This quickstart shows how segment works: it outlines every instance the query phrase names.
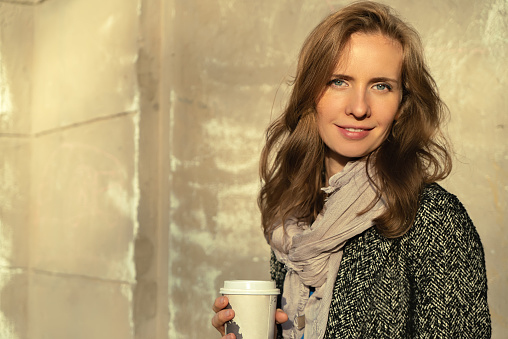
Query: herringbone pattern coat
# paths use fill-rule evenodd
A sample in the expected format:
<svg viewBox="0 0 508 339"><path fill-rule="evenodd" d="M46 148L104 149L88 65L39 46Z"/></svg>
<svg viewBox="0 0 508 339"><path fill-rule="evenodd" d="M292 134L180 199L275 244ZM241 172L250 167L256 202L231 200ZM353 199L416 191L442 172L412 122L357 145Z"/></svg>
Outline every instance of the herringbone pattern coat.
<svg viewBox="0 0 508 339"><path fill-rule="evenodd" d="M326 331L324 338L374 338L378 339L409 338L491 338L491 323L487 300L487 285L483 247L475 227L458 199L438 185L433 183L424 190L419 211L413 227L402 237L392 240L384 238L373 228L350 240L344 248L344 254L335 284ZM272 255L271 274L278 287L282 289L285 272L284 266Z"/></svg>

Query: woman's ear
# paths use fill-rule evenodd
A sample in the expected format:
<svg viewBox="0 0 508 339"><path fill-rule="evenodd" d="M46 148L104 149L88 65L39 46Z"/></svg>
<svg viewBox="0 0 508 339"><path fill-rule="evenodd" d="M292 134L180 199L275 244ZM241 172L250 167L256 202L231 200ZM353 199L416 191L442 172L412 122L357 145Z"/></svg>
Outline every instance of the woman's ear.
<svg viewBox="0 0 508 339"><path fill-rule="evenodd" d="M406 90L403 90L401 95L397 112L394 118L394 121L397 121L400 117L402 114L404 106L405 107L407 107L407 94Z"/></svg>
<svg viewBox="0 0 508 339"><path fill-rule="evenodd" d="M400 109L401 107L399 106L399 109L398 109L396 114L394 118L394 123L398 120L401 114L401 109Z"/></svg>

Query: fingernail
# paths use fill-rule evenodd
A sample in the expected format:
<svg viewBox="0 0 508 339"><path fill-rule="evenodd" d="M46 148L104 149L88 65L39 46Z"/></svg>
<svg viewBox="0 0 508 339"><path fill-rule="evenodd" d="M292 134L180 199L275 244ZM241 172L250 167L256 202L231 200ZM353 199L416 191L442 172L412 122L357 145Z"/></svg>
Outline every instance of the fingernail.
<svg viewBox="0 0 508 339"><path fill-rule="evenodd" d="M225 302L225 297L221 297L220 302L222 304L226 303Z"/></svg>
<svg viewBox="0 0 508 339"><path fill-rule="evenodd" d="M228 309L225 313L225 314L227 317L231 316L231 311L229 310Z"/></svg>

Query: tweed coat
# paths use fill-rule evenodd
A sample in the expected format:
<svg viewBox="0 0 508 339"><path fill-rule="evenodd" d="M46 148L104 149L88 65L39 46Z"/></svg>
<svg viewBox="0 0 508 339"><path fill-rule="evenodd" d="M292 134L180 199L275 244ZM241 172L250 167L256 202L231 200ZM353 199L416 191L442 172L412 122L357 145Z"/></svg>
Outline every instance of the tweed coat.
<svg viewBox="0 0 508 339"><path fill-rule="evenodd" d="M396 239L383 238L373 227L348 241L344 248L344 252L335 284L324 338L388 338L471 338L478 339L491 337L491 323L487 300L487 284L484 253L478 233L460 201L436 183L425 187L414 224L406 234ZM286 270L283 264L277 261L272 252L271 274L278 287L282 290ZM280 327L277 336L281 338Z"/></svg>

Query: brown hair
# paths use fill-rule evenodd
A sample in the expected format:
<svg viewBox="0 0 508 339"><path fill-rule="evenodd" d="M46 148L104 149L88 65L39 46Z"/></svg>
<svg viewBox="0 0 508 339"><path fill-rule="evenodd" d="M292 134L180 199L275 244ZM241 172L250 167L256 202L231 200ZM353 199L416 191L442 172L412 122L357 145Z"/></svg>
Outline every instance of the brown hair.
<svg viewBox="0 0 508 339"><path fill-rule="evenodd" d="M375 220L378 231L386 237L398 237L405 233L412 225L419 205L419 201L424 185L445 178L451 170L451 161L446 142L439 127L444 115L447 111L438 94L436 85L425 64L421 42L418 33L395 15L389 7L375 2L366 1L352 4L328 16L308 36L301 50L290 99L282 115L269 126L266 133L266 143L261 155L260 170L262 186L258 199L264 232L268 240L274 228L289 217L308 223L312 223L324 205L324 195L320 189L326 184L323 176L325 151L326 147L319 134L316 122L316 104L339 59L341 54L353 33L379 33L400 43L403 48L402 80L403 94L397 118L392 127L390 134L378 149L366 156L368 162L372 162L377 176L371 180L378 188L378 198L383 197L387 205L386 211Z"/></svg>

